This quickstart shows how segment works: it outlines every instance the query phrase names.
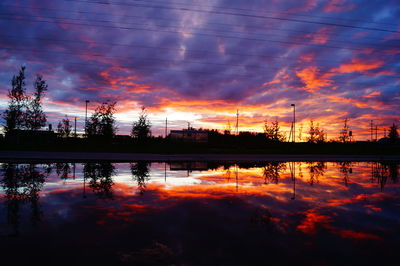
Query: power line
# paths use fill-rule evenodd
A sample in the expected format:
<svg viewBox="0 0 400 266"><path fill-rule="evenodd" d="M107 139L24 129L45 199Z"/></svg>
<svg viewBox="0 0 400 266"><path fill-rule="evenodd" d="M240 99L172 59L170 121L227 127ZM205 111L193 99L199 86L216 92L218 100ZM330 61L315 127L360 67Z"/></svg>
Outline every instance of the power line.
<svg viewBox="0 0 400 266"><path fill-rule="evenodd" d="M6 6L15 8L20 9L25 9L32 10L30 9L39 10L43 10L59 12L65 13L80 14L92 15L99 16L110 16L110 13L106 13L87 11L82 11L80 10L76 11L59 9L39 7L25 6L20 6L4 4L0 6ZM266 27L266 26L245 25L247 29L251 28L256 29L269 30L278 31L293 32L309 34L316 36L320 35L320 36L324 37L327 35L319 33L301 30L288 29L282 28L274 28L270 26ZM207 22L203 24L233 27L243 27L243 24L221 23ZM133 18L137 19L148 20L148 17L144 17L128 15L124 14L123 17L126 18ZM169 18L152 17L151 20L158 20L171 22L172 20ZM381 41L383 39L379 38L367 37L363 37L363 39L377 40ZM74 18L64 18L67 19L76 19ZM112 22L110 21L102 21L105 22ZM400 40L400 39L391 39L394 40ZM239 32L242 33L244 32Z"/></svg>
<svg viewBox="0 0 400 266"><path fill-rule="evenodd" d="M294 14L290 12L279 11L274 13L263 10L262 11L263 13L267 13L272 14L278 13L293 16L312 18L327 19L339 20L341 21L345 20L364 23L381 25L398 26L397 24L380 22L370 21L366 20L354 19L345 18L345 19L337 17L323 16L308 15L297 14L299 13ZM242 11L251 12L257 12L260 10L233 7L223 6L207 5L203 5L195 4L191 3L190 6L196 6L205 8L220 9L226 9ZM188 6L188 4L186 3L180 3L173 1L169 1L170 4ZM151 3L158 3L165 4L165 1L159 1L151 0ZM132 0L132 1L149 3L148 2L150 1L140 0Z"/></svg>
<svg viewBox="0 0 400 266"><path fill-rule="evenodd" d="M88 19L72 18L58 17L48 16L44 17L43 15L38 16L34 15L30 15L30 17L37 18L41 18L63 20L67 20L88 22L111 23L122 23L118 21ZM233 31L228 30L216 29L211 29L195 27L186 27L185 25L184 29L199 30L208 31L212 33L221 33L244 34L248 34L263 35L263 33L249 33ZM148 24L144 23L134 23L124 22L122 24L131 25L154 26L164 28L174 28L181 29L181 26L171 25ZM367 48L371 48L375 49L380 47L375 47L374 48L375 44L365 43L360 43L348 41L339 41L330 39L329 42L333 43L337 43L342 44L340 43L359 45L369 45L373 47L365 47ZM325 35L309 32L307 33L313 36L313 40L324 40L326 36ZM282 36L287 37L287 34L273 34L269 33L268 36ZM21 14L4 14L3 12L0 16L17 16ZM390 47L397 48L398 46L385 44L386 47ZM309 41L305 39L299 41ZM321 35L321 38L318 38L318 35ZM95 25L98 26L103 26L101 25ZM197 34L196 32L192 34ZM239 37L241 36L236 36Z"/></svg>
<svg viewBox="0 0 400 266"><path fill-rule="evenodd" d="M321 45L309 43L293 42L289 41L273 40L254 38L234 36L222 35L213 34L205 33L190 33L194 35L213 37L217 37L231 39L238 39L252 41L267 42L278 43L288 45L292 44L310 46L318 48L342 49L358 51L364 51L364 48L344 47L329 45ZM126 27L118 26L102 25L90 24L78 23L59 21L58 23L70 25L81 26L99 27L104 28L109 28L127 30L133 30L154 32L175 33L184 34L187 32L181 31L165 30L144 28L134 27ZM49 23L56 24L56 21L38 20L34 20L22 18L1 18L0 16L0 20L14 20L34 22L43 23ZM380 53L384 53L384 51L375 50L372 52Z"/></svg>
<svg viewBox="0 0 400 266"><path fill-rule="evenodd" d="M360 29L372 31L378 31L396 33L400 33L399 31L379 28L366 27L351 25L336 23L323 22L306 20L286 18L269 16L265 16L248 14L228 12L222 11L194 9L190 8L175 7L165 6L147 5L143 4L129 4L121 2L110 2L92 1L86 0L88 1L78 0L63 0L69 2L78 2L90 4L107 5L131 6L136 7L155 8L162 9L175 10L187 12L187 11L201 13L217 14L222 15L227 15L245 17L261 19L270 19L284 21L288 21L302 23L314 24L331 26Z"/></svg>

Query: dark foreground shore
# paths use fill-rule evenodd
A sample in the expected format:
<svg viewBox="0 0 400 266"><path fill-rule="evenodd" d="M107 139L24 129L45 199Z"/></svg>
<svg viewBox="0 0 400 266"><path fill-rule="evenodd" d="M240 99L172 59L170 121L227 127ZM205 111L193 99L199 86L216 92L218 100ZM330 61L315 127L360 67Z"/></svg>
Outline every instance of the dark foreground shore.
<svg viewBox="0 0 400 266"><path fill-rule="evenodd" d="M142 161L150 161L154 162L159 161L207 161L230 162L245 162L278 161L400 161L400 155L329 155L297 154L293 155L289 154L160 154L138 153L101 153L79 152L46 152L24 151L0 151L0 161L4 162L57 161L72 161L76 162L95 161L108 161L119 162Z"/></svg>

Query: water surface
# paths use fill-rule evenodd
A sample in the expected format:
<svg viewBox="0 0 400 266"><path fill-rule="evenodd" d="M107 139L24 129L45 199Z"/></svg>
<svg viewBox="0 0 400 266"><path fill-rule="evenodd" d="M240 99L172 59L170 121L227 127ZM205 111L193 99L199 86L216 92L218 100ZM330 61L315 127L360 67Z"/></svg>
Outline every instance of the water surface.
<svg viewBox="0 0 400 266"><path fill-rule="evenodd" d="M376 264L385 265L398 265L396 250L400 243L400 187L398 182L399 162L340 162L281 162L226 164L194 162L152 163L141 162L123 163L97 162L99 163L1 164L0 217L0 247L2 260L8 265L20 265L24 263L94 265L263 265L271 264L346 265Z"/></svg>

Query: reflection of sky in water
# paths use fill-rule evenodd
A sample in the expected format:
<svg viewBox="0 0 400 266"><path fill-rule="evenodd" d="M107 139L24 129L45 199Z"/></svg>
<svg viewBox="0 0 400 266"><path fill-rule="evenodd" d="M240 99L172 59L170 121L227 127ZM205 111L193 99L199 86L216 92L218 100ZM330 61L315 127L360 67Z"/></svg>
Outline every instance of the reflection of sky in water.
<svg viewBox="0 0 400 266"><path fill-rule="evenodd" d="M400 200L397 163L384 164L360 162L352 163L339 163L304 162L300 163L271 163L247 165L225 165L197 163L130 163L55 164L47 165L14 165L12 169L7 164L2 165L2 178L0 214L1 235L12 235L59 234L59 228L82 227L84 237L91 237L92 226L115 236L129 234L130 230L143 230L136 234L154 234L175 249L189 240L185 237L172 239L170 234L188 230L197 237L204 234L202 225L216 226L217 234L206 241L215 241L214 237L225 231L234 239L238 231L245 230L251 224L266 226L272 235L280 241L289 236L290 240L307 238L311 246L331 241L333 250L344 244L355 248L360 243L379 245L383 249L399 242L399 230L400 216L398 212ZM257 237L263 234L259 232L253 236L244 236L254 241L258 241L263 245L267 244ZM199 222L197 229L190 227Z"/></svg>

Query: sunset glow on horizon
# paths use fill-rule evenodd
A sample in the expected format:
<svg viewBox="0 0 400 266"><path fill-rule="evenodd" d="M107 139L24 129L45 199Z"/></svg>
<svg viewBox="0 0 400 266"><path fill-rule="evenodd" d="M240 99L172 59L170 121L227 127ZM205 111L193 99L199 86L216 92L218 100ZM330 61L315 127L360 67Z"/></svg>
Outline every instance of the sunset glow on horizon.
<svg viewBox="0 0 400 266"><path fill-rule="evenodd" d="M400 5L398 0L376 1L348 0L307 0L303 1L275 0L262 1L230 0L189 1L71 0L54 1L46 0L3 0L0 4L0 112L7 107L7 95L12 78L22 65L26 66L28 94L32 92L34 75L41 73L49 85L44 104L44 110L53 128L66 114L72 119L77 116L78 131L82 133L85 116L85 100L89 100L89 115L103 101L116 101L118 134L129 134L133 120L137 119L142 107L146 107L154 136L163 135L166 117L169 130L186 128L189 122L192 127L225 130L230 126L234 130L237 110L239 110L239 131L262 132L265 120L272 121L278 120L284 133L289 133L293 117L292 103L296 105L296 129L302 128L303 140L296 131L298 141L304 141L311 119L327 132L328 140L337 138L346 118L356 140L369 140L371 119L378 128L378 138L383 137L393 123L399 124L400 108Z"/></svg>

